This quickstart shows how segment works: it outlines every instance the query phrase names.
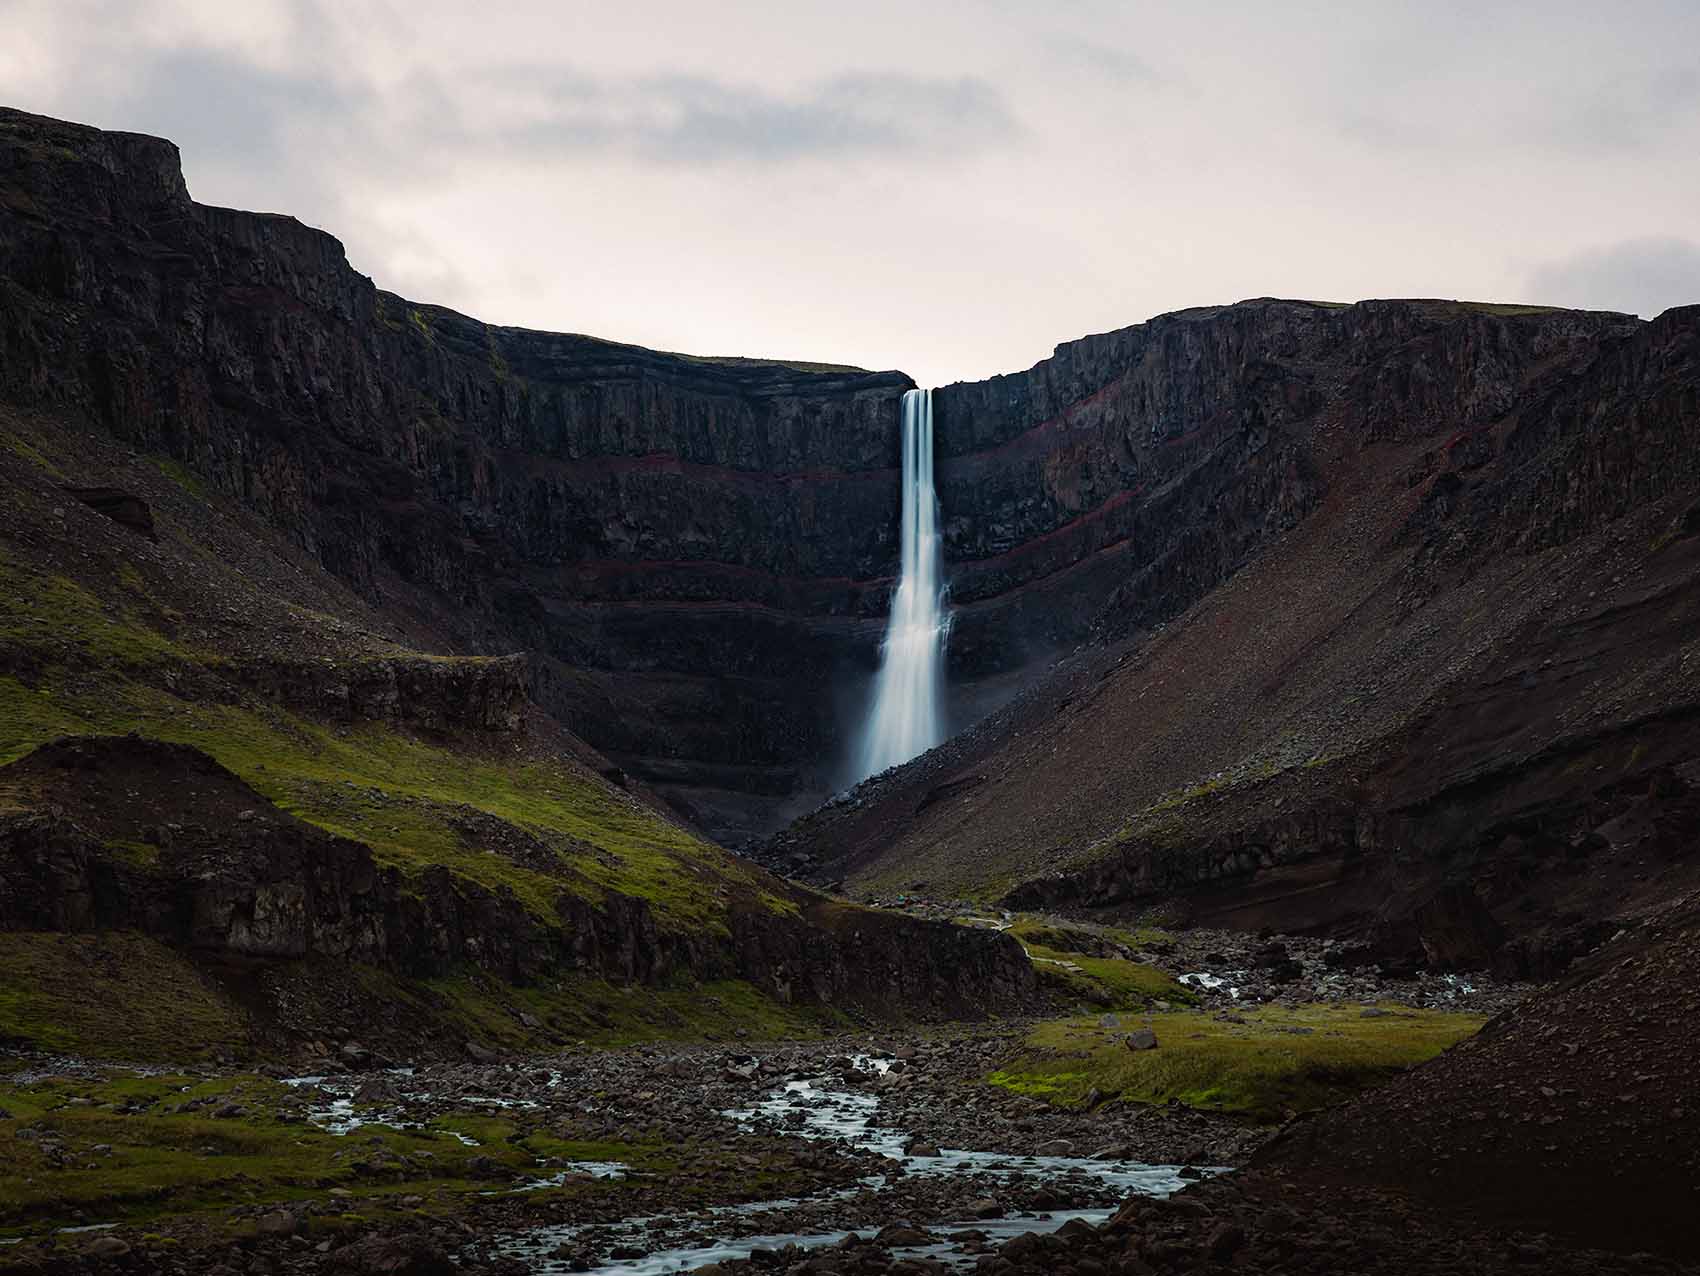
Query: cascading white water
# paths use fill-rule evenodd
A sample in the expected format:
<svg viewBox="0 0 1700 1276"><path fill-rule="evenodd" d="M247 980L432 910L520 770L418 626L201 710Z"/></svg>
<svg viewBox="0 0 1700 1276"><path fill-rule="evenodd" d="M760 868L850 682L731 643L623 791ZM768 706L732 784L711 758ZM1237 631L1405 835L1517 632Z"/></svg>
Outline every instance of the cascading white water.
<svg viewBox="0 0 1700 1276"><path fill-rule="evenodd" d="M950 623L945 601L937 500L933 480L932 390L908 390L902 401L902 475L900 579L892 604L873 701L859 749L858 778L869 776L901 763L939 744L943 736L943 657Z"/></svg>

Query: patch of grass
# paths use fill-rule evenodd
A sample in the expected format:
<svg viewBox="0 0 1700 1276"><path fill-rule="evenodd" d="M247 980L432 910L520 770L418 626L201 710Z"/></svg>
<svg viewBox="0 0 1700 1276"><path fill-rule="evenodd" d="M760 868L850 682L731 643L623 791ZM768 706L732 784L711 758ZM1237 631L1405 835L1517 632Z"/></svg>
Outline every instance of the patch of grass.
<svg viewBox="0 0 1700 1276"><path fill-rule="evenodd" d="M701 983L685 980L659 987L638 987L585 976L571 976L522 987L508 985L477 972L466 972L408 987L375 970L367 976L394 985L384 994L393 1002L415 1001L426 1012L489 1047L519 1051L571 1039L601 1046L618 1046L653 1040L708 1041L729 1039L739 1029L755 1040L808 1039L848 1026L842 1014L824 1006L783 1006L747 982L730 980Z"/></svg>
<svg viewBox="0 0 1700 1276"><path fill-rule="evenodd" d="M1524 304L1461 301L1454 304L1474 312L1506 317L1556 313L1560 307Z"/></svg>
<svg viewBox="0 0 1700 1276"><path fill-rule="evenodd" d="M997 1070L986 1077L989 1083L1031 1098L1040 1098L1065 1105L1075 1102L1091 1088L1091 1073L1087 1071L1053 1071L1041 1072Z"/></svg>
<svg viewBox="0 0 1700 1276"><path fill-rule="evenodd" d="M1226 781L1222 778L1215 778L1162 795L1141 814L1159 814L1179 809L1192 802L1208 796L1226 787Z"/></svg>
<svg viewBox="0 0 1700 1276"><path fill-rule="evenodd" d="M174 459L158 456L148 456L148 460L163 474L192 496L202 500L209 499L209 490L206 480Z"/></svg>
<svg viewBox="0 0 1700 1276"><path fill-rule="evenodd" d="M1393 1007L1367 1019L1359 1006L1313 1005L1294 1010L1267 1007L1246 1011L1240 1024L1195 1013L1160 1013L1140 1020L1155 1029L1159 1047L1139 1052L1127 1050L1121 1039L1135 1023L1107 1029L1091 1018L1055 1021L1036 1026L1015 1058L987 1078L990 1083L1030 1094L1041 1094L1065 1106L1081 1103L1090 1089L1132 1102L1160 1104L1176 1099L1192 1107L1240 1114L1264 1122L1335 1103L1430 1058L1475 1032L1484 1021L1480 1016Z"/></svg>
<svg viewBox="0 0 1700 1276"><path fill-rule="evenodd" d="M1146 1007L1159 1000L1175 1005L1192 1005L1196 1000L1196 995L1158 967L1120 958L1091 956L1048 949L1033 945L1024 945L1042 981L1089 1004L1109 1009L1133 1009Z"/></svg>
<svg viewBox="0 0 1700 1276"><path fill-rule="evenodd" d="M259 1077L115 1076L102 1079L50 1079L26 1085L0 1084L0 1144L8 1154L8 1172L0 1178L0 1232L29 1234L84 1220L134 1223L250 1205L320 1197L336 1188L363 1217L405 1208L399 1198L422 1191L471 1194L507 1183L507 1175L545 1169L548 1159L615 1160L661 1173L672 1161L662 1141L575 1143L484 1114L450 1114L422 1131L369 1126L349 1137L336 1137L302 1122L290 1112L295 1101L288 1088ZM473 1158L493 1160L505 1174L494 1181L471 1175ZM475 1130L480 1145L471 1148L449 1134L450 1129ZM241 1114L222 1118L213 1114L237 1104Z"/></svg>
<svg viewBox="0 0 1700 1276"><path fill-rule="evenodd" d="M102 663L121 668L188 662L198 654L181 647L137 617L133 608L116 601L105 603L80 584L67 578L18 566L0 555L0 640L42 653L49 660Z"/></svg>
<svg viewBox="0 0 1700 1276"><path fill-rule="evenodd" d="M142 1061L170 1058L186 1062L241 1048L247 1040L246 1017L225 995L207 983L184 956L150 938L124 933L79 934L0 932L0 1039L42 1050L100 1058Z"/></svg>
<svg viewBox="0 0 1700 1276"><path fill-rule="evenodd" d="M157 866L160 859L160 846L137 841L120 840L103 843L106 851L115 859L132 867L145 869Z"/></svg>
<svg viewBox="0 0 1700 1276"><path fill-rule="evenodd" d="M1178 1005L1194 1005L1196 995L1158 967L1117 955L1116 948L1133 949L1164 939L1163 932L1148 929L1136 932L1106 928L1089 928L1033 918L1021 918L1007 932L1021 943L1041 980L1054 989L1088 1004L1111 1009L1143 1008L1158 1000Z"/></svg>
<svg viewBox="0 0 1700 1276"><path fill-rule="evenodd" d="M65 482L65 476L40 450L27 440L18 435L5 431L0 431L0 445L31 465L41 470L57 482Z"/></svg>
<svg viewBox="0 0 1700 1276"><path fill-rule="evenodd" d="M774 366L807 373L844 373L859 374L868 371L857 366L797 360L741 356L712 356L666 352L670 357L697 364L735 367L740 366L751 367Z"/></svg>

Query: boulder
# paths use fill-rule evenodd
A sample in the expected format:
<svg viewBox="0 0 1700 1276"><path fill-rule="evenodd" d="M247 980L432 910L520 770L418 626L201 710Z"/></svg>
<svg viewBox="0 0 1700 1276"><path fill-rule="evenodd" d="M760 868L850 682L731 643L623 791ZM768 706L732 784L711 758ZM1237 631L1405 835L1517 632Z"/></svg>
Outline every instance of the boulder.
<svg viewBox="0 0 1700 1276"><path fill-rule="evenodd" d="M336 1276L454 1276L458 1269L449 1255L436 1245L418 1236L368 1236L362 1240L335 1250L329 1256L328 1271Z"/></svg>
<svg viewBox="0 0 1700 1276"><path fill-rule="evenodd" d="M64 487L65 491L84 505L151 541L157 541L151 510L143 499L127 491L110 487Z"/></svg>

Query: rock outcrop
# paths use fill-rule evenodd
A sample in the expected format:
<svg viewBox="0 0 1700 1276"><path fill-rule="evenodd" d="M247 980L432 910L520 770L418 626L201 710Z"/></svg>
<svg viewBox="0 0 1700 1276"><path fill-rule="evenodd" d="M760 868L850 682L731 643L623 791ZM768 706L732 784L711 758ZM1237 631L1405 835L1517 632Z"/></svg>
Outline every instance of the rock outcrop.
<svg viewBox="0 0 1700 1276"><path fill-rule="evenodd" d="M407 654L363 659L270 658L238 665L232 672L238 682L317 719L334 722L377 721L401 724L436 732L517 730L524 714L530 680L530 662L524 654L501 657L430 657Z"/></svg>
<svg viewBox="0 0 1700 1276"><path fill-rule="evenodd" d="M414 876L376 862L367 846L303 822L275 806L198 749L131 737L61 739L0 770L0 785L31 794L31 810L0 816L0 930L140 932L203 957L278 963L316 958L373 965L420 979L475 968L515 985L576 973L632 984L656 985L680 978L744 980L781 1001L887 1015L978 1014L1028 1005L1036 998L1035 976L1019 946L1007 936L855 908L768 880L777 895L730 909L724 930L664 925L643 900L563 878L551 912L541 913L510 893L493 891L436 866Z"/></svg>

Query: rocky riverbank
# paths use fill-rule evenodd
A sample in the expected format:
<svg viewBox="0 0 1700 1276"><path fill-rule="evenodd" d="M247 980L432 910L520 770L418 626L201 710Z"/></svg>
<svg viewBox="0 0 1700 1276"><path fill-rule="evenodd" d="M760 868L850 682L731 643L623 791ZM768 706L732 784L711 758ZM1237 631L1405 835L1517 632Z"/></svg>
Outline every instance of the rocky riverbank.
<svg viewBox="0 0 1700 1276"><path fill-rule="evenodd" d="M1275 1056L1297 1078L1318 1049L1340 1049L1514 1006L1528 990L1477 978L1389 978L1373 966L1346 972L1332 944L1300 937L1122 931L1059 918L978 916L1062 964L1146 966L1192 1001L1097 1012L1082 1019L850 1033L815 1041L581 1046L525 1057L402 1066L354 1046L319 1058L311 1075L123 1069L55 1057L17 1058L0 1094L0 1123L20 1155L22 1198L1 1221L0 1268L41 1272L426 1273L599 1273L644 1276L700 1268L914 1273L970 1263L995 1274L1069 1266L1082 1273L1186 1271L1216 1259L1264 1263L1302 1261L1320 1271L1355 1270L1366 1246L1412 1259L1414 1241L1379 1214L1356 1227L1352 1192L1336 1193L1325 1223L1281 1228L1266 1197L1252 1204L1208 1181L1251 1160L1287 1122L1134 1098L1144 1059L1182 1073L1214 1049L1259 1068ZM1423 1251L1430 1265L1361 1270L1461 1271L1475 1241L1467 1230ZM1089 1079L1109 1059L1103 1093L1052 1083L1056 1068ZM1537 1237L1493 1241L1508 1254L1541 1252Z"/></svg>
<svg viewBox="0 0 1700 1276"><path fill-rule="evenodd" d="M461 1270L532 1271L600 1270L658 1253L747 1253L751 1237L879 1232L895 1219L929 1235L1046 1224L1061 1211L1107 1213L1133 1192L1165 1193L1247 1155L1267 1131L1231 1118L1118 1104L1082 1115L984 1083L987 1074L1015 1047L1016 1029L847 1038L811 1043L575 1050L522 1062L425 1066L295 1077L119 1070L63 1059L21 1059L4 1090L11 1131L42 1174L40 1209L7 1220L16 1242L0 1249L0 1265L64 1272L108 1260L161 1272L206 1270L215 1257L236 1272L439 1270L421 1243ZM147 1194L172 1212L164 1217L136 1199L136 1181L167 1147L184 1161L175 1177L202 1182L201 1192L175 1190L163 1176L148 1180ZM85 1165L81 1203L57 1180ZM232 1144L277 1139L276 1158ZM967 1234L957 1243L971 1251L987 1242Z"/></svg>

